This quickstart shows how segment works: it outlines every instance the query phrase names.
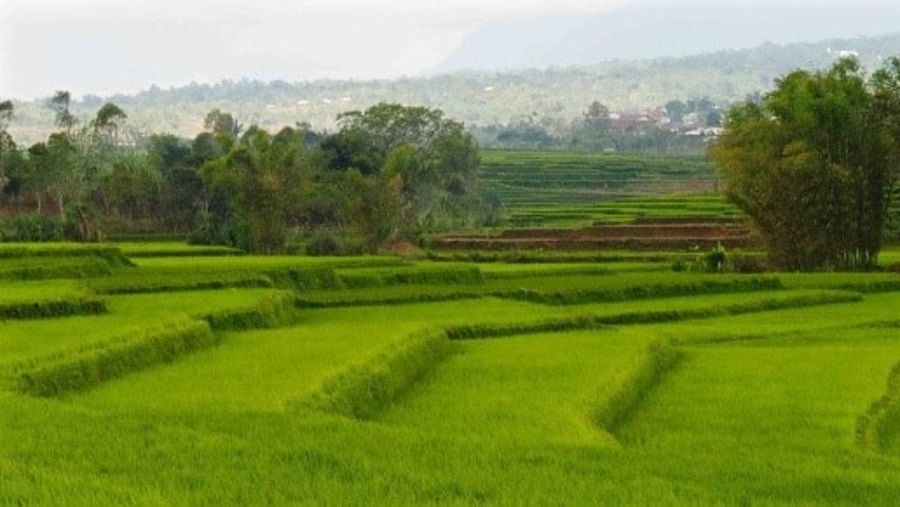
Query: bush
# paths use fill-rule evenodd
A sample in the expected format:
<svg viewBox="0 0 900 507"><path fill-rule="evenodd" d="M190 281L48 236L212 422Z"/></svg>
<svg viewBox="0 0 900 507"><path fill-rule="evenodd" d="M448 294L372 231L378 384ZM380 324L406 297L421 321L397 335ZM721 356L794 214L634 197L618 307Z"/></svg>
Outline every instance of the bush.
<svg viewBox="0 0 900 507"><path fill-rule="evenodd" d="M727 257L725 248L719 243L716 247L706 254L704 256L704 261L705 271L710 272L723 272L726 268Z"/></svg>
<svg viewBox="0 0 900 507"><path fill-rule="evenodd" d="M313 256L334 256L341 255L343 252L341 245L333 235L326 233L320 233L313 237L306 245L305 250L306 254Z"/></svg>
<svg viewBox="0 0 900 507"><path fill-rule="evenodd" d="M731 268L734 272L747 274L754 273L760 273L768 271L766 263L764 259L757 256L742 254L733 255L730 256L730 264Z"/></svg>
<svg viewBox="0 0 900 507"><path fill-rule="evenodd" d="M64 240L64 223L61 219L47 217L40 215L32 215L10 218L0 222L0 240L7 242L36 242L59 241Z"/></svg>

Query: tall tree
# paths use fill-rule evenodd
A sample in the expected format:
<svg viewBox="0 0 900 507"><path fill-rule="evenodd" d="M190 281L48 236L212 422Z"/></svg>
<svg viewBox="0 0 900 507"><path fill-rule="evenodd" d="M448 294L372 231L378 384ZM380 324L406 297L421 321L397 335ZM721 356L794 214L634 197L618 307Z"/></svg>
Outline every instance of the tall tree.
<svg viewBox="0 0 900 507"><path fill-rule="evenodd" d="M465 131L461 123L445 118L441 110L382 103L364 110L345 113L337 117L341 131L323 141L322 148L332 169L357 169L364 175L384 175L388 179L397 176L402 184L403 226L408 229L428 229L445 226L470 219L477 209L476 170L480 163L478 147L473 137ZM393 188L385 179L382 189Z"/></svg>
<svg viewBox="0 0 900 507"><path fill-rule="evenodd" d="M211 160L203 166L203 175L209 185L225 192L229 198L231 213L226 217L233 232L233 240L236 245L246 250L259 253L275 253L283 250L287 239L290 213L296 197L304 186L306 164L303 145L303 134L287 127L273 137L258 127L251 127L225 156Z"/></svg>
<svg viewBox="0 0 900 507"><path fill-rule="evenodd" d="M53 97L49 100L48 105L55 113L55 121L56 125L62 128L67 132L71 133L77 121L75 117L70 111L71 94L68 91L62 90L56 92Z"/></svg>
<svg viewBox="0 0 900 507"><path fill-rule="evenodd" d="M111 138L113 144L117 144L118 140L118 130L120 125L127 117L126 113L115 104L108 102L101 107L96 114L95 118L91 122L91 126L94 130L95 134L105 134Z"/></svg>
<svg viewBox="0 0 900 507"><path fill-rule="evenodd" d="M11 121L13 117L14 111L14 106L11 100L6 100L1 102L0 103L0 133L5 132Z"/></svg>
<svg viewBox="0 0 900 507"><path fill-rule="evenodd" d="M809 270L823 268L850 269L869 269L877 265L892 187L896 180L900 159L899 131L900 115L900 61L894 59L868 79L854 59L843 59L825 72L795 71L780 79L775 90L765 96L761 105L749 102L733 107L726 116L726 132L709 152L719 165L727 183L727 196L756 222L766 242L771 260L778 267L791 270Z"/></svg>

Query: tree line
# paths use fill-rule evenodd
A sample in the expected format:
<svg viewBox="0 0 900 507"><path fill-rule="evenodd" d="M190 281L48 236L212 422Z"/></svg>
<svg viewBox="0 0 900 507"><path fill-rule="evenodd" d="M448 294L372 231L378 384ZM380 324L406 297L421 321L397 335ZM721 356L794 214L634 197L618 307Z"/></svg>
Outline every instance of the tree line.
<svg viewBox="0 0 900 507"><path fill-rule="evenodd" d="M708 137L701 135L687 135L690 130L721 126L722 117L721 107L707 97L685 101L674 99L649 113L630 113L620 114L611 112L609 107L599 101L594 101L577 117L571 120L546 116L539 117L535 114L514 118L507 123L473 127L472 132L482 146L500 149L535 149L667 154L702 154L708 146Z"/></svg>
<svg viewBox="0 0 900 507"><path fill-rule="evenodd" d="M103 104L89 121L80 121L70 110L71 96L63 90L48 101L57 129L46 140L20 148L6 131L14 113L12 102L0 102L0 234L6 239L34 240L49 239L93 240L114 233L165 233L187 235L196 243L233 245L251 252L278 253L303 238L312 252L372 251L398 238L414 239L418 233L474 224L481 214L475 174L480 161L477 144L459 122L446 118L440 110L383 103L340 115L335 133L318 132L301 123L272 134L254 125L245 128L231 113L213 109L205 118L203 131L191 140L164 133L138 137L122 132L128 114L113 103Z"/></svg>

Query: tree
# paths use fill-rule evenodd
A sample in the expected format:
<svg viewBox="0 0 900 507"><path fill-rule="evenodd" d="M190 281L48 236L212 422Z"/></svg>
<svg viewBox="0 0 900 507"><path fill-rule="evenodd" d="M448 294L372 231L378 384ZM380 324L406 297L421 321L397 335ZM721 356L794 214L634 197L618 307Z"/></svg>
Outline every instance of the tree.
<svg viewBox="0 0 900 507"><path fill-rule="evenodd" d="M12 138L6 131L7 128L13 116L14 107L10 100L0 102L0 190L5 190L10 180L7 174L9 162L16 150L16 145Z"/></svg>
<svg viewBox="0 0 900 507"><path fill-rule="evenodd" d="M876 267L892 189L900 162L900 61L895 58L868 79L855 60L845 58L823 72L795 71L779 80L775 90L765 96L760 104L749 102L735 106L726 114L725 133L710 150L711 157L718 163L728 186L726 195L755 222L763 236L772 262L779 268L791 270L836 269L870 269Z"/></svg>
<svg viewBox="0 0 900 507"><path fill-rule="evenodd" d="M71 99L71 95L69 91L57 91L49 101L48 106L56 113L55 120L56 125L62 128L67 132L71 132L76 122L76 118L69 110Z"/></svg>
<svg viewBox="0 0 900 507"><path fill-rule="evenodd" d="M7 128L13 117L14 109L14 104L9 100L0 102L0 133L5 132Z"/></svg>
<svg viewBox="0 0 900 507"><path fill-rule="evenodd" d="M235 138L239 135L243 127L230 113L222 112L218 108L208 113L204 121L204 127L212 132L215 136L225 136Z"/></svg>
<svg viewBox="0 0 900 507"><path fill-rule="evenodd" d="M580 119L575 121L573 125L573 137L571 143L573 146L593 151L601 151L615 145L610 135L610 131L612 124L609 109L598 101L594 101L582 115Z"/></svg>
<svg viewBox="0 0 900 507"><path fill-rule="evenodd" d="M465 131L461 123L445 118L441 110L382 103L361 111L352 111L338 116L339 132L323 141L321 146L330 169L356 169L364 176L383 178L370 189L389 196L396 182L400 182L403 210L400 227L410 230L440 228L456 222L466 221L477 208L476 171L480 163L478 147L473 137ZM384 212L384 217L392 216L390 212Z"/></svg>
<svg viewBox="0 0 900 507"><path fill-rule="evenodd" d="M126 113L115 104L108 102L101 107L96 114L95 119L91 121L91 126L97 134L104 133L111 136L114 145L118 142L118 129L120 125L127 117Z"/></svg>
<svg viewBox="0 0 900 507"><path fill-rule="evenodd" d="M303 134L287 127L274 136L252 125L226 155L209 161L202 168L203 176L209 186L224 191L229 198L230 214L223 217L229 223L213 225L230 228L234 244L245 250L260 253L274 253L282 251L286 244L290 213L305 182L306 163L303 142Z"/></svg>
<svg viewBox="0 0 900 507"><path fill-rule="evenodd" d="M684 116L688 111L688 106L683 101L675 99L677 100L672 100L666 103L664 107L669 118L674 123L682 123Z"/></svg>

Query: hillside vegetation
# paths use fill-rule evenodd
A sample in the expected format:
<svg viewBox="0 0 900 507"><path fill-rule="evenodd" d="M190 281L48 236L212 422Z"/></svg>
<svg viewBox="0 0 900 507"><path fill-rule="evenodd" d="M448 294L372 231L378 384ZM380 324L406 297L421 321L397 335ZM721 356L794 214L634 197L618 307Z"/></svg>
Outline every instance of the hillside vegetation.
<svg viewBox="0 0 900 507"><path fill-rule="evenodd" d="M864 66L876 68L882 57L900 53L900 34L893 35L786 45L766 44L752 49L727 51L685 57L629 61L614 61L588 66L502 72L464 71L441 75L374 81L318 81L299 83L234 80L214 84L198 83L166 90L154 86L137 94L106 97L89 96L72 105L74 114L88 118L105 100L114 102L129 113L131 127L146 133L167 132L191 138L203 130L203 117L214 108L229 111L244 122L272 130L304 121L316 129L335 129L335 117L343 111L363 109L380 102L394 102L438 108L469 126L508 124L524 117L567 122L579 117L592 101L600 101L615 111L633 111L659 108L669 101L708 98L723 107L756 92L771 90L776 77L796 68L826 68L840 56L837 50L857 52ZM10 130L17 142L32 143L46 137L53 129L53 115L44 105L45 99L15 103L17 120ZM65 89L68 83L58 83L59 88Z"/></svg>

